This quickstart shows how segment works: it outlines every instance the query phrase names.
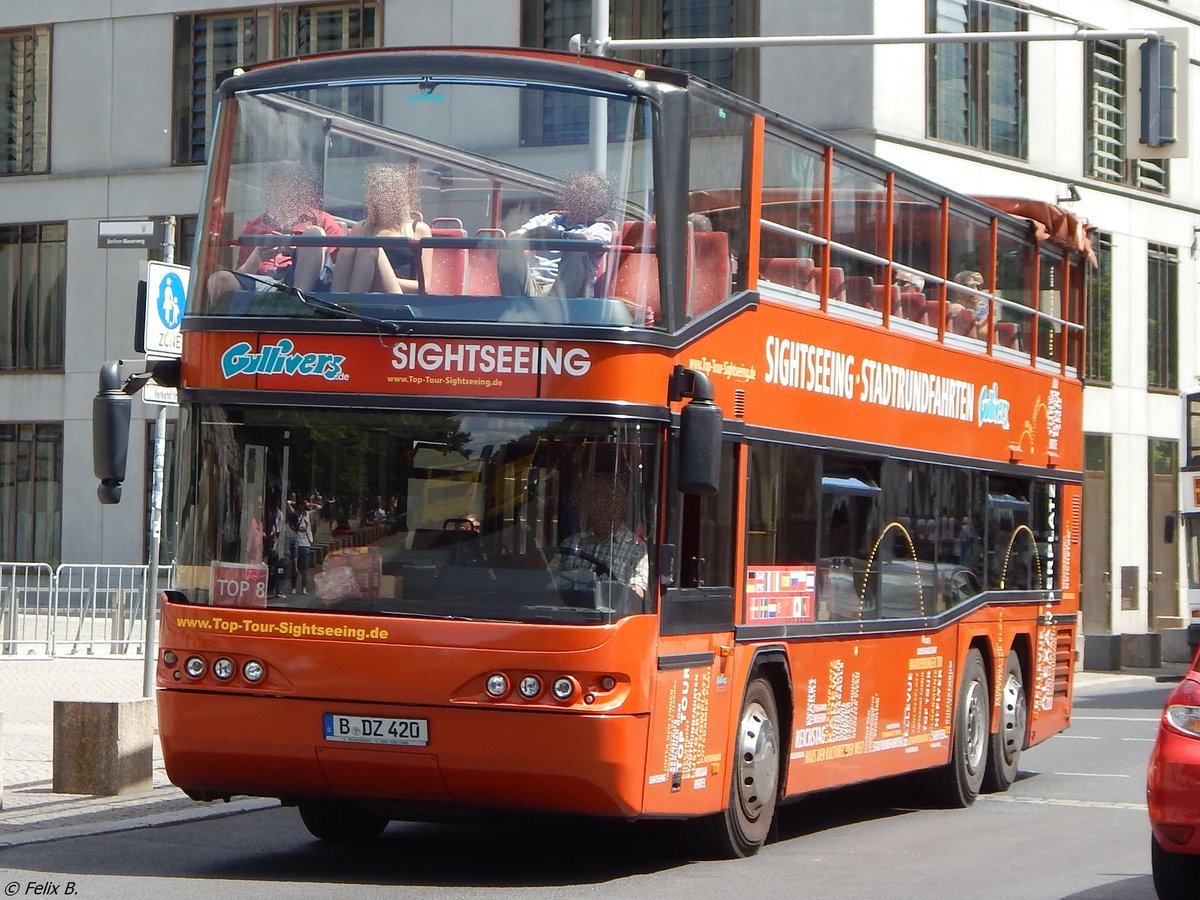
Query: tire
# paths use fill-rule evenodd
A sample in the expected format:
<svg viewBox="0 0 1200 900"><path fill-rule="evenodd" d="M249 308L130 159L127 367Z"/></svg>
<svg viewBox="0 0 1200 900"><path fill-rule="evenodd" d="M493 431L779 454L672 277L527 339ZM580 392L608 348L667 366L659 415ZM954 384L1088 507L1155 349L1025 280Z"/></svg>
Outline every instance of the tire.
<svg viewBox="0 0 1200 900"><path fill-rule="evenodd" d="M739 716L734 758L731 762L729 799L725 811L695 821L695 832L710 857L717 858L743 858L755 854L765 842L770 832L777 804L780 785L780 751L777 710L773 690L764 678L755 678L748 685Z"/></svg>
<svg viewBox="0 0 1200 900"><path fill-rule="evenodd" d="M360 843L378 838L390 821L385 817L365 810L357 804L347 801L315 800L299 802L298 808L305 827L317 839L335 843Z"/></svg>
<svg viewBox="0 0 1200 900"><path fill-rule="evenodd" d="M1018 772L1019 758L1025 742L1028 718L1028 706L1020 660L1015 650L1009 652L1001 685L1000 729L990 738L988 761L983 784L984 790L990 792L1004 792L1015 782Z"/></svg>
<svg viewBox="0 0 1200 900"><path fill-rule="evenodd" d="M972 804L980 791L985 775L990 728L990 698L986 672L980 652L974 648L968 652L963 668L954 717L954 731L950 763L929 772L927 784L938 805L954 808L964 808Z"/></svg>
<svg viewBox="0 0 1200 900"><path fill-rule="evenodd" d="M1152 835L1151 840L1151 857L1153 884L1159 900L1190 900L1196 896L1197 885L1200 881L1200 855L1183 853L1173 853L1163 848Z"/></svg>

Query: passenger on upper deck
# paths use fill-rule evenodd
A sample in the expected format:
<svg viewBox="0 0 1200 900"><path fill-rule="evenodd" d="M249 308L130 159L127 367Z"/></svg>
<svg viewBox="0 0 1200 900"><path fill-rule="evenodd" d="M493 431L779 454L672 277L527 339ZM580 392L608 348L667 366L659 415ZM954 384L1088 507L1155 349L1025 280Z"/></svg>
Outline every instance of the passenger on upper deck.
<svg viewBox="0 0 1200 900"><path fill-rule="evenodd" d="M300 163L285 161L276 164L264 177L262 189L262 213L248 221L242 232L243 236L273 235L322 236L340 236L345 233L342 225L321 207L321 192L317 175L313 169ZM209 297L216 297L224 293L242 290L264 290L272 286L255 278L280 281L304 291L327 289L333 254L319 246L291 247L242 244L239 249L236 272L225 270L214 272L208 280Z"/></svg>
<svg viewBox="0 0 1200 900"><path fill-rule="evenodd" d="M500 290L505 295L580 297L592 295L602 254L598 250L583 252L545 249L532 251L528 256L523 250L507 250L500 253L498 259ZM592 241L603 246L610 243L613 237L611 224L600 220L615 206L615 191L607 177L602 173L582 172L568 177L561 185L556 198L559 209L533 217L510 236L540 239L576 239Z"/></svg>
<svg viewBox="0 0 1200 900"><path fill-rule="evenodd" d="M349 236L366 237L374 236L408 238L415 241L433 234L428 225L421 220L419 186L414 172L406 166L395 164L381 164L369 167L365 174L363 191L365 219L350 228ZM336 292L400 293L418 291L416 247L412 246L384 248L364 247L343 247L333 273L332 290Z"/></svg>

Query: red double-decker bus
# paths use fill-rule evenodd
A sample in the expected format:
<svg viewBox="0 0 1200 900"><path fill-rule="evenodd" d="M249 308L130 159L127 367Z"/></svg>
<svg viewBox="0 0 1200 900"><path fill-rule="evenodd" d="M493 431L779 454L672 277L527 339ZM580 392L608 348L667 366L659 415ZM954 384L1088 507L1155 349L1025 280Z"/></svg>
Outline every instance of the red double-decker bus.
<svg viewBox="0 0 1200 900"><path fill-rule="evenodd" d="M177 462L178 561L162 612L157 703L169 778L198 801L257 794L296 805L313 834L336 841L376 836L391 819L490 809L693 820L711 852L747 856L765 842L777 804L841 785L910 773L936 801L961 806L1013 782L1020 752L1069 723L1079 570L1082 328L1088 240L1082 223L1046 203L963 197L676 70L546 52L462 48L370 51L264 65L223 83L183 332Z"/></svg>

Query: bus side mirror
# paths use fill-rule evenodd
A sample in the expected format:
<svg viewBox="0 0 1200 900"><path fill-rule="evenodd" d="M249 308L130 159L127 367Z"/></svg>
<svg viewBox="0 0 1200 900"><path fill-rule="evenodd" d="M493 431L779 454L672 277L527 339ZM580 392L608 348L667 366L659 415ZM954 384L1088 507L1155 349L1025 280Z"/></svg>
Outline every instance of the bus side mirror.
<svg viewBox="0 0 1200 900"><path fill-rule="evenodd" d="M1187 628L1187 641L1189 646L1194 650L1200 646L1200 622L1190 622Z"/></svg>
<svg viewBox="0 0 1200 900"><path fill-rule="evenodd" d="M93 460L95 476L101 481L97 492L100 503L108 505L119 503L121 496L121 485L125 479L131 416L132 398L122 390L118 361L107 361L100 370L99 391L93 400Z"/></svg>
<svg viewBox="0 0 1200 900"><path fill-rule="evenodd" d="M1164 519L1163 539L1166 544L1174 544L1177 524L1175 514L1167 514Z"/></svg>
<svg viewBox="0 0 1200 900"><path fill-rule="evenodd" d="M683 494L709 494L718 492L720 481L720 466L723 423L722 410L710 400L694 400L681 409L678 488Z"/></svg>
<svg viewBox="0 0 1200 900"><path fill-rule="evenodd" d="M715 403L712 383L705 373L675 365L668 383L668 398L670 402L689 401L680 411L680 421L677 484L678 490L685 494L709 494L718 492L720 481L720 462L723 425L723 412Z"/></svg>

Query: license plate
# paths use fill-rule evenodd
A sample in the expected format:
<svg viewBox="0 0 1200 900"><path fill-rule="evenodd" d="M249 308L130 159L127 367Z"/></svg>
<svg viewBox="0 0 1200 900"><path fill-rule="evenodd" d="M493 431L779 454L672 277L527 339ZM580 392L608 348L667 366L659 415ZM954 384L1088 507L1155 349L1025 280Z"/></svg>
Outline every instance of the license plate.
<svg viewBox="0 0 1200 900"><path fill-rule="evenodd" d="M359 743L423 746L428 745L428 723L426 719L377 717L326 713L323 717L325 740Z"/></svg>

